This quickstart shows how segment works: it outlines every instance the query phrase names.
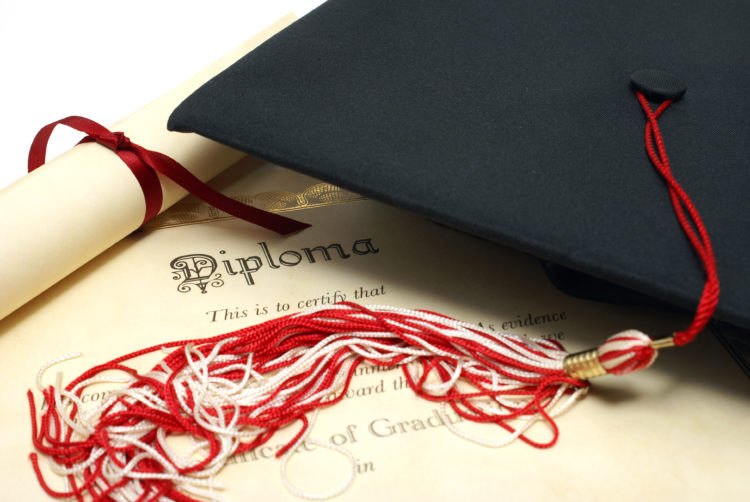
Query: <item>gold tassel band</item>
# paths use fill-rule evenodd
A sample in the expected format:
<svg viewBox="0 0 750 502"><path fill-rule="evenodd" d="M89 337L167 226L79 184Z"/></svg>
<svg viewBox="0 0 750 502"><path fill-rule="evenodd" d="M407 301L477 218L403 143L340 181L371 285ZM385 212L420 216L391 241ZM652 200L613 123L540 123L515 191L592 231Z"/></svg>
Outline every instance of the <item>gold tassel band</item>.
<svg viewBox="0 0 750 502"><path fill-rule="evenodd" d="M575 353L566 356L563 360L563 369L567 375L573 378L585 380L599 376L605 375L607 372L600 362L598 354L598 349L592 349Z"/></svg>

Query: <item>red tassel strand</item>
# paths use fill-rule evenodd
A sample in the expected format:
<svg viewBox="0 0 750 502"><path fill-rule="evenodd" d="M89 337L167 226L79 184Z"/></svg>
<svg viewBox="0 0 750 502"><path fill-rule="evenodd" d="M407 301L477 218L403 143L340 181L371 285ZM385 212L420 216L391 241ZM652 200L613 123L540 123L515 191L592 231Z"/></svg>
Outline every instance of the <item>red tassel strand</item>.
<svg viewBox="0 0 750 502"><path fill-rule="evenodd" d="M46 484L35 454L30 455L40 482L49 495L60 498L73 497L79 500L168 500L186 501L214 499L219 486L213 478L232 455L257 447L269 441L276 431L299 421L301 430L277 455L289 455L310 430L306 414L342 401L358 365L400 366L411 389L420 397L446 405L466 420L496 424L509 433L507 440L493 444L452 429L464 437L491 446L502 446L517 438L540 449L554 445L559 435L553 419L586 393L589 384L566 375L561 368L566 352L554 341L496 333L434 313L387 307L364 307L348 303L285 317L209 339L173 342L134 352L88 370L64 388L59 385L43 390L47 406L38 418L33 396L29 393L35 450L50 459L51 470L67 480L66 490L55 490ZM81 397L87 386L113 380L112 370L123 374L128 382L93 409L85 409ZM169 348L171 352L149 372L141 373L124 364L140 355ZM529 427L538 422L546 423L552 435L543 442L526 436ZM189 437L193 446L187 453L177 453L166 441L171 436Z"/></svg>

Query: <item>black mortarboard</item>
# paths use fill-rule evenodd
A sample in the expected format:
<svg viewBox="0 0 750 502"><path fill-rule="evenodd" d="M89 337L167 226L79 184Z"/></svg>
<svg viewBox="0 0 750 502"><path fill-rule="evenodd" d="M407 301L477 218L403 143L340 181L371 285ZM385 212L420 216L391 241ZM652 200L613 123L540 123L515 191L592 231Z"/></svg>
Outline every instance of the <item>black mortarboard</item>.
<svg viewBox="0 0 750 502"><path fill-rule="evenodd" d="M202 87L173 112L170 129L196 132L271 161L429 216L437 221L531 253L553 263L686 308L694 308L704 283L703 270L676 220L667 191L644 150L645 117L631 88L631 75L658 103L660 91L680 100L658 118L674 174L695 203L713 239L722 291L716 317L750 329L750 52L750 2L681 1L561 2L476 0L330 0Z"/></svg>

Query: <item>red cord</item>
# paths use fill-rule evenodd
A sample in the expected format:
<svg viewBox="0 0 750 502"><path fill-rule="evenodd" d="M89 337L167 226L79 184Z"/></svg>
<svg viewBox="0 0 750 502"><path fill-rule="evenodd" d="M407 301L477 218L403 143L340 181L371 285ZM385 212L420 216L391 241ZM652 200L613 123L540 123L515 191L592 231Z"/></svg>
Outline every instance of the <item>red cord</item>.
<svg viewBox="0 0 750 502"><path fill-rule="evenodd" d="M706 277L706 281L693 320L688 328L674 334L675 345L683 345L689 343L708 323L716 308L719 296L719 283L715 258L708 233L697 210L687 194L673 176L657 120L662 113L673 103L669 100L665 101L654 112L642 93L636 92L637 98L647 118L645 133L645 146L650 160L662 176L669 189L673 208L681 227L701 261Z"/></svg>

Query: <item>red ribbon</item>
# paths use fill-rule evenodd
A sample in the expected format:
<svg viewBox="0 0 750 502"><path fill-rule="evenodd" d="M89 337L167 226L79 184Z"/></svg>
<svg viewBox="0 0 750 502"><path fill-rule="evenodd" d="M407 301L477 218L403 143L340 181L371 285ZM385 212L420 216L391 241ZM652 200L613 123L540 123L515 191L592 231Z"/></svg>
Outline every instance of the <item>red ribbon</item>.
<svg viewBox="0 0 750 502"><path fill-rule="evenodd" d="M65 125L89 135L80 142L97 142L112 150L122 159L132 172L142 189L146 204L146 208L143 225L158 214L161 208L163 197L157 173L164 175L192 194L222 211L283 235L307 228L309 224L295 220L241 203L216 191L201 181L180 164L171 158L158 152L152 151L133 143L121 132L111 132L105 127L89 119L78 116L71 116L52 123L42 128L33 140L29 154L28 171L31 172L45 163L47 145L52 132L57 125Z"/></svg>

